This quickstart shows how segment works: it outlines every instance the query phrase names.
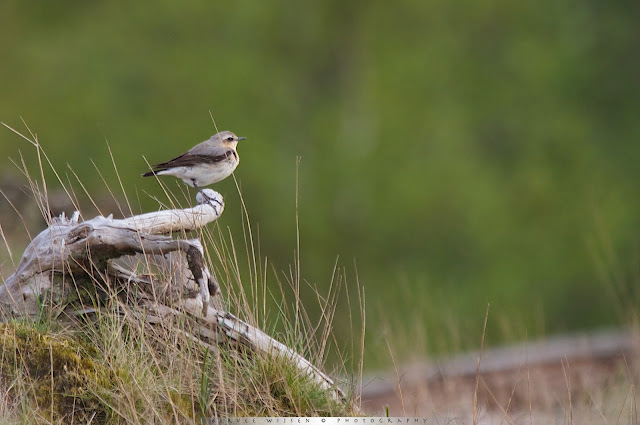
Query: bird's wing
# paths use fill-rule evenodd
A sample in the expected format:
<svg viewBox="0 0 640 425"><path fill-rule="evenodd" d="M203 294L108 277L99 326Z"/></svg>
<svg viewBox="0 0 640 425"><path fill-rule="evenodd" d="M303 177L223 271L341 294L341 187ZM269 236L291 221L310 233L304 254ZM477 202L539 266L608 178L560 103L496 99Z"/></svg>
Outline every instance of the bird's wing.
<svg viewBox="0 0 640 425"><path fill-rule="evenodd" d="M234 153L230 148L214 154L192 154L191 151L165 162L154 165L153 167L157 172L160 169L165 169L186 166L192 166L200 164L212 164L221 162L226 160L229 158L234 156Z"/></svg>
<svg viewBox="0 0 640 425"><path fill-rule="evenodd" d="M218 141L213 141L210 139L196 145L186 152L186 154L195 155L217 156L225 153L229 149L224 146Z"/></svg>

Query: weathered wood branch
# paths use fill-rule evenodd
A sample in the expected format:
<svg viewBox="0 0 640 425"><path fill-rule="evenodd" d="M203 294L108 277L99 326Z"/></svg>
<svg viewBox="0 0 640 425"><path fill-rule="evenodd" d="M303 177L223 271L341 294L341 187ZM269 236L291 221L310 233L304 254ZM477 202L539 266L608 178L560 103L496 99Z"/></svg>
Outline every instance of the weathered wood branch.
<svg viewBox="0 0 640 425"><path fill-rule="evenodd" d="M285 358L293 362L303 374L307 375L325 389L331 390L336 399L343 399L344 395L330 378L299 354L233 315L209 305L209 296L219 293L219 285L204 263L203 247L198 239L174 239L167 234L197 229L219 218L224 208L221 194L205 188L206 197L197 196L198 205L189 209L159 211L116 220L111 217L98 217L80 223L77 211L70 219L62 215L36 237L26 249L15 272L0 287L0 311L4 317L33 316L40 312L41 299L47 291L73 291L73 286L62 284L56 276L70 276L75 284L77 277L88 276L92 279L98 276L103 280L92 286L98 292L98 286L108 286L113 282L125 283L127 287L135 286L136 299L127 298L123 301L145 310L140 315L148 321L178 318L186 315L192 319L196 331L191 337L208 346L213 346L222 340L246 347L251 351L278 358ZM199 291L172 287L166 297L158 297L160 282L147 275L139 275L116 264L112 260L131 254L164 255L176 251L184 253L188 269L199 286ZM85 307L71 314L87 314L99 307ZM194 284L187 279L182 285Z"/></svg>
<svg viewBox="0 0 640 425"><path fill-rule="evenodd" d="M63 215L53 221L50 227L36 236L26 249L16 270L0 288L0 306L5 314L35 315L39 308L37 297L44 290L51 289L51 278L45 275L65 273L76 275L86 273L90 270L104 271L112 259L137 253L164 255L174 251L184 252L191 272L199 285L201 294L200 300L205 306L211 294L218 294L219 286L204 264L203 247L197 239L180 240L164 234L180 231L189 231L205 225L219 218L224 208L221 195L209 189L205 189L208 199L204 199L199 193L197 199L200 204L192 208L154 212L119 220L108 217L98 217L80 223L77 211L70 220Z"/></svg>

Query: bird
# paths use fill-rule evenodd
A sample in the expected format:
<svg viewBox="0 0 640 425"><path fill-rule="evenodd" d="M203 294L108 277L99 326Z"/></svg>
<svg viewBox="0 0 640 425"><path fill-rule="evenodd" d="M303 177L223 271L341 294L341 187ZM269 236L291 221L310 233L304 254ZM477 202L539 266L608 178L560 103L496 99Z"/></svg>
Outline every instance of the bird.
<svg viewBox="0 0 640 425"><path fill-rule="evenodd" d="M215 134L205 141L196 145L185 153L165 162L159 163L152 166L152 170L144 173L142 177L169 175L179 178L188 185L195 188L204 195L201 188L220 181L231 175L239 164L239 156L236 149L238 142L246 139L246 137L239 137L229 131L223 131Z"/></svg>

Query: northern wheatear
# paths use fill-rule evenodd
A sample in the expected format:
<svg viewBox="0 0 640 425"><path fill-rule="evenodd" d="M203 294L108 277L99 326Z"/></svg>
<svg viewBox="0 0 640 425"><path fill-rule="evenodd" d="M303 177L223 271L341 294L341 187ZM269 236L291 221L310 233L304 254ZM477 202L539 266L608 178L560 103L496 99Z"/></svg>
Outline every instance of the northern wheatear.
<svg viewBox="0 0 640 425"><path fill-rule="evenodd" d="M152 166L152 171L142 174L143 177L169 175L182 179L186 184L195 188L202 193L200 186L206 186L220 181L231 175L239 163L239 156L236 149L238 142L247 138L237 136L229 131L223 131L214 135L209 139L195 146L185 153L173 159Z"/></svg>

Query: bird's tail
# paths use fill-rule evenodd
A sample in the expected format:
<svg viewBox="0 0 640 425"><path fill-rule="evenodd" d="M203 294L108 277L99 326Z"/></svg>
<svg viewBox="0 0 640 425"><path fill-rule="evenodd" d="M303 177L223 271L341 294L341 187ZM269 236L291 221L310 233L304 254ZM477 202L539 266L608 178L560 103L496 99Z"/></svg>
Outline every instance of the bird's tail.
<svg viewBox="0 0 640 425"><path fill-rule="evenodd" d="M163 170L151 170L153 171L149 171L143 174L142 173L142 177L148 177L153 176L157 174L157 172L161 171Z"/></svg>

